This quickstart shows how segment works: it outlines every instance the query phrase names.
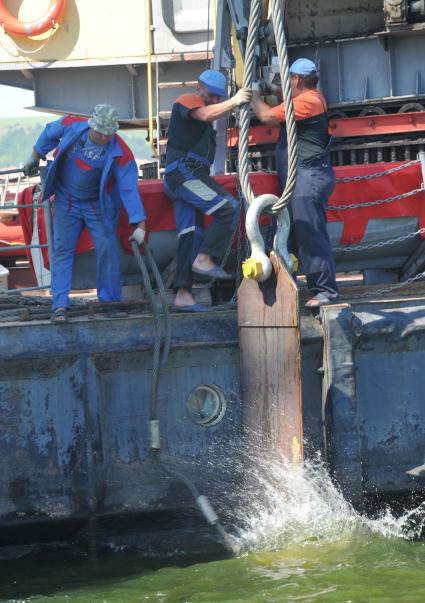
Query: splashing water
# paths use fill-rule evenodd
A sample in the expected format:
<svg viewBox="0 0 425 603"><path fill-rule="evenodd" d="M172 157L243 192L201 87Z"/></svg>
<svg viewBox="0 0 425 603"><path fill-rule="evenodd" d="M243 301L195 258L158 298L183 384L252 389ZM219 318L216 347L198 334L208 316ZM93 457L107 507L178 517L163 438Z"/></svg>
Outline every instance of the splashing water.
<svg viewBox="0 0 425 603"><path fill-rule="evenodd" d="M318 541L332 541L375 534L383 537L409 540L423 537L425 529L425 502L397 518L387 506L373 519L361 514L347 501L334 483L319 456L300 465L294 465L282 458L273 458L251 451L244 451L243 460L238 463L244 475L241 488L233 494L232 517L224 507L221 511L237 526L237 552L255 552L285 548L294 544ZM234 472L235 462L234 457L231 462Z"/></svg>
<svg viewBox="0 0 425 603"><path fill-rule="evenodd" d="M340 537L342 533L356 529L361 518L336 489L322 465L308 463L303 466L294 466L284 460L268 459L266 472L263 462L250 471L249 500L244 518L246 526L240 533L240 538L243 549L253 550L278 549L291 543L320 538L331 538Z"/></svg>
<svg viewBox="0 0 425 603"><path fill-rule="evenodd" d="M52 603L138 603L142 600L147 603L199 603L213 601L219 603L276 603L302 601L309 603L353 603L369 601L387 603L423 603L425 590L425 545L420 542L408 542L420 536L425 524L425 503L397 518L387 509L376 519L370 519L360 514L347 502L334 484L319 458L308 461L302 466L295 466L279 458L271 458L250 449L241 457L236 446L224 460L222 453L214 458L213 453L202 461L217 478L216 490L219 494L214 503L219 514L233 530L240 555L236 557L197 563L195 558L181 565L172 561L151 565L139 556L119 555L89 563L80 560L52 561L46 565L25 563L24 570L16 568L0 583L6 601L42 603L47 600Z"/></svg>

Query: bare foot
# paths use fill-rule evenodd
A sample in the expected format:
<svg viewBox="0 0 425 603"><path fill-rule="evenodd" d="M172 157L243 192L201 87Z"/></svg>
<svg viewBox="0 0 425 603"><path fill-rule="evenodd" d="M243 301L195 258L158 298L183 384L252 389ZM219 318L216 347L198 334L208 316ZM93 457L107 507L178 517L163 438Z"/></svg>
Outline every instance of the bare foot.
<svg viewBox="0 0 425 603"><path fill-rule="evenodd" d="M321 306L335 304L333 303L338 303L338 299L331 299L324 293L320 292L312 298L306 302L305 307L310 308L317 308Z"/></svg>
<svg viewBox="0 0 425 603"><path fill-rule="evenodd" d="M319 301L313 298L312 298L305 303L305 307L311 308L315 308L320 306L321 304Z"/></svg>
<svg viewBox="0 0 425 603"><path fill-rule="evenodd" d="M178 289L176 295L174 302L175 307L179 307L195 305L196 303L195 299L193 297L192 293L185 289Z"/></svg>
<svg viewBox="0 0 425 603"><path fill-rule="evenodd" d="M213 261L209 255L199 253L201 254L198 254L194 261L192 265L192 267L203 271L208 271L212 269L217 267L217 266Z"/></svg>

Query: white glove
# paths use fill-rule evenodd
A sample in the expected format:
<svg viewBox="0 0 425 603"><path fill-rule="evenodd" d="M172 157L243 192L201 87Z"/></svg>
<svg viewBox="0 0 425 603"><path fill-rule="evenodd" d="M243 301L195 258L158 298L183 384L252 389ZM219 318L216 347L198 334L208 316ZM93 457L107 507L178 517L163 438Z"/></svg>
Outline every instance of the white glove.
<svg viewBox="0 0 425 603"><path fill-rule="evenodd" d="M145 239L145 231L142 227L137 227L129 238L130 242L132 241L136 241L136 242L139 246L143 244Z"/></svg>
<svg viewBox="0 0 425 603"><path fill-rule="evenodd" d="M40 160L34 157L34 155L31 155L29 159L27 160L22 169L23 172L25 176L33 176L37 174L39 170L39 166Z"/></svg>
<svg viewBox="0 0 425 603"><path fill-rule="evenodd" d="M242 87L231 99L232 103L232 107L236 107L246 103L250 103L252 99L252 91L245 87Z"/></svg>

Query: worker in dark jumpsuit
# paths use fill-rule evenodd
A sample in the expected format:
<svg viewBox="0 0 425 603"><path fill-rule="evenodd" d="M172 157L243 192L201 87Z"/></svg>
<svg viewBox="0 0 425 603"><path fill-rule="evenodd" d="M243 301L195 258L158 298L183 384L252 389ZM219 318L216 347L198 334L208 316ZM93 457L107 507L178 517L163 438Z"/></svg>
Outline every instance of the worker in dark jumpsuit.
<svg viewBox="0 0 425 603"><path fill-rule="evenodd" d="M177 262L174 286L176 293L174 308L181 311L197 312L207 309L194 301L192 293L192 278L194 273L217 279L233 278L218 265L239 219L239 202L210 177L210 167L214 160L216 147L215 132L211 122L226 115L232 108L251 101L251 91L242 88L230 99L222 100L226 95L226 78L221 72L206 69L199 77L196 93L183 94L177 98L173 106L169 125L164 188L173 204L178 240ZM213 220L204 233L203 224L204 215L213 216Z"/></svg>
<svg viewBox="0 0 425 603"><path fill-rule="evenodd" d="M298 145L298 156L296 185L288 206L291 218L291 234L288 242L289 250L297 255L307 279L307 285L313 296L305 305L312 308L336 302L339 296L331 245L326 226L327 221L326 210L328 199L335 185L335 177L329 154L330 140L326 101L317 87L318 77L316 65L307 58L299 58L290 67L291 84L294 107ZM280 188L284 188L287 176L288 159L285 116L285 107L283 103L271 108L260 97L259 85L254 83L252 108L260 121L269 125L281 125L276 151L277 168ZM269 87L270 93L276 91Z"/></svg>

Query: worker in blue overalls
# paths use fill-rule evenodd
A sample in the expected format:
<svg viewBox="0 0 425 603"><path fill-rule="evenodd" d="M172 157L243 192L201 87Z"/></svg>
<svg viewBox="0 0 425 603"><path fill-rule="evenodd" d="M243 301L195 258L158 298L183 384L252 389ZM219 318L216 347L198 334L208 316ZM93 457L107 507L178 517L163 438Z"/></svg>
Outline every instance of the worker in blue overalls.
<svg viewBox="0 0 425 603"><path fill-rule="evenodd" d="M319 78L315 63L305 58L299 58L290 67L291 85L294 107L298 145L298 156L296 184L288 206L291 219L291 234L288 245L299 258L307 280L307 285L313 296L307 301L306 306L312 308L336 302L339 296L331 245L326 226L327 221L326 210L328 199L335 185L335 176L329 157L330 140L326 101L317 86ZM284 102L274 107L268 106L260 97L260 86L254 82L252 107L259 120L268 125L281 125L276 151L277 168L280 187L283 191L287 176L288 159ZM277 93L277 88L269 86L268 92Z"/></svg>
<svg viewBox="0 0 425 603"><path fill-rule="evenodd" d="M58 323L66 322L72 278L74 252L81 232L87 227L93 239L96 253L96 282L99 301L120 301L122 297L119 246L115 231L123 202L130 223L136 226L131 238L142 244L145 236L145 213L138 189L138 171L132 152L125 143L116 133L119 127L117 111L109 105L100 104L95 107L89 120L71 116L66 116L48 124L37 140L32 153L23 170L25 175L31 175L38 170L40 159L45 159L46 154L56 148L56 155L47 172L43 193L46 198L55 195L54 212L54 252L51 269L52 321Z"/></svg>
<svg viewBox="0 0 425 603"><path fill-rule="evenodd" d="M214 70L206 70L198 77L197 92L180 95L173 105L169 126L164 187L173 204L178 240L177 264L174 285L175 292L174 309L195 312L206 310L202 305L195 303L192 293L192 272L216 279L233 278L218 265L227 243L238 222L239 214L239 203L209 176L210 167L214 160L216 147L215 132L211 122L226 115L232 108L251 101L251 92L243 87L230 99L222 100L226 93L226 78L222 73ZM203 214L215 218L203 234Z"/></svg>

